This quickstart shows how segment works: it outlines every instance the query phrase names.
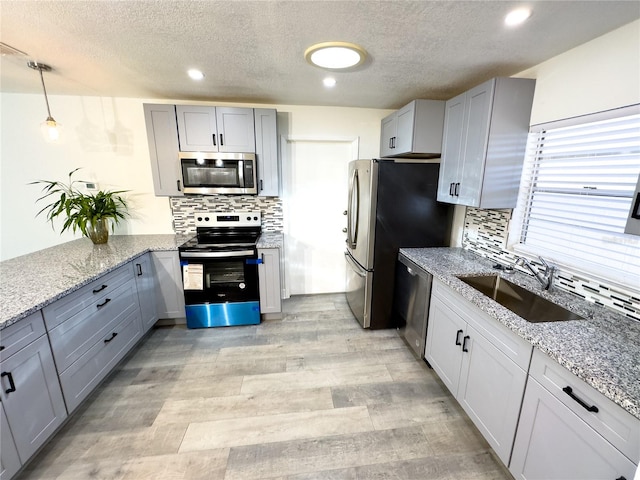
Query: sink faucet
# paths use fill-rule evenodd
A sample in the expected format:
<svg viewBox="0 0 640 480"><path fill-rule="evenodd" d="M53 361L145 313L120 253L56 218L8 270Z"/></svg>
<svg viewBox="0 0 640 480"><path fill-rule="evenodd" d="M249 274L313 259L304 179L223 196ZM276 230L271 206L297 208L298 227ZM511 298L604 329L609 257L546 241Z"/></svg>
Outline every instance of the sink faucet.
<svg viewBox="0 0 640 480"><path fill-rule="evenodd" d="M546 261L542 257L538 257L545 268L544 273L540 273L537 269L535 269L532 265L526 258L522 257L516 257L515 264L519 266L523 266L527 268L541 284L545 290L549 290L552 285L553 277L556 267L548 265Z"/></svg>

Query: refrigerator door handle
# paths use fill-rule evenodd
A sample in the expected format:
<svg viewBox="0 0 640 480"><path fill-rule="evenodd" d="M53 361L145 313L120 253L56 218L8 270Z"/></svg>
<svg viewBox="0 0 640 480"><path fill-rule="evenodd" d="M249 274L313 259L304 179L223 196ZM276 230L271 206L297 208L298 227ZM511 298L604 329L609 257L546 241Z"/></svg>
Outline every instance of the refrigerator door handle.
<svg viewBox="0 0 640 480"><path fill-rule="evenodd" d="M366 276L366 271L365 271L358 265L356 263L346 251L344 254L347 262L352 270L359 276L363 278L367 277Z"/></svg>
<svg viewBox="0 0 640 480"><path fill-rule="evenodd" d="M359 212L359 200L360 192L358 170L356 169L353 173L349 188L349 195L347 237L348 246L352 249L356 248L358 234Z"/></svg>

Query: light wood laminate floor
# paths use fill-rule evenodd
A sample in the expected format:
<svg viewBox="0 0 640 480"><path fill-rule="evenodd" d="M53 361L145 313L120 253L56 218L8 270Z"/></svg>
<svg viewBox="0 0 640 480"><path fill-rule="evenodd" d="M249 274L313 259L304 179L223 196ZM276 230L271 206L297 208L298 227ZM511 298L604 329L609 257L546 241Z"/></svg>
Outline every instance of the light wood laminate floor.
<svg viewBox="0 0 640 480"><path fill-rule="evenodd" d="M370 331L362 329L350 313L343 294L292 297L284 302L285 318L252 326L189 330L180 326L155 329L88 400L18 478L22 480L47 479L145 479L270 480L399 479L511 479L509 473L495 458L484 440L427 364L415 358L394 330Z"/></svg>

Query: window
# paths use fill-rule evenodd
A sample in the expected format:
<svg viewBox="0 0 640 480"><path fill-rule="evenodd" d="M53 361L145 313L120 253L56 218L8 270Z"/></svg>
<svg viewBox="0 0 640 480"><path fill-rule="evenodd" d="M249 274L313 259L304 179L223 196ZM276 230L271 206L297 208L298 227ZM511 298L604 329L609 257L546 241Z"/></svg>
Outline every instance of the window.
<svg viewBox="0 0 640 480"><path fill-rule="evenodd" d="M510 242L516 252L540 255L574 271L587 273L635 289L640 288L640 237L623 234L640 169L640 104L629 107L532 127L529 136L518 205L514 213L514 225Z"/></svg>

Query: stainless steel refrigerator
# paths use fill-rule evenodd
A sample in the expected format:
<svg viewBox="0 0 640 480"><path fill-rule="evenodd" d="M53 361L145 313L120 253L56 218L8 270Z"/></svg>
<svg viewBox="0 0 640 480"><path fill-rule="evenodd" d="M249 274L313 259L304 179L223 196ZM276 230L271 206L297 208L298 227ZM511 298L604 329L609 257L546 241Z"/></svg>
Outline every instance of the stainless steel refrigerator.
<svg viewBox="0 0 640 480"><path fill-rule="evenodd" d="M356 160L349 163L349 187L347 217L347 248L345 255L347 266L346 295L351 311L364 328L379 329L396 327L392 312L396 262L400 247L434 247L449 245L453 205L436 202L439 168L439 161L398 159L375 159L370 160Z"/></svg>

